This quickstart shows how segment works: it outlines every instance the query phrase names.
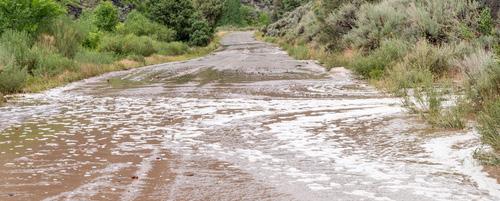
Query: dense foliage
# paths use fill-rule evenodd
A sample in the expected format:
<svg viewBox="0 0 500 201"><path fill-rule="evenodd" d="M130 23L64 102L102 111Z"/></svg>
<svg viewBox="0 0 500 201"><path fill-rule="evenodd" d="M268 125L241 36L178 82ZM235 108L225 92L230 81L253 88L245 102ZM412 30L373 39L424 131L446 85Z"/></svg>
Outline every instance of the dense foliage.
<svg viewBox="0 0 500 201"><path fill-rule="evenodd" d="M39 28L50 23L54 19L58 16L64 13L64 9L58 4L52 0L0 0L0 33L8 29L12 29L20 31L26 31L30 33L33 33L39 30Z"/></svg>
<svg viewBox="0 0 500 201"><path fill-rule="evenodd" d="M145 1L131 0L116 1L96 0L0 0L0 94L6 94L19 92L29 87L29 90L43 89L62 82L80 79L114 69L121 69L131 65L140 65L146 61L145 57L153 56L154 54L167 55L180 55L190 52L196 53L199 48L190 46L205 46L212 41L215 29L223 15L225 0L195 0L191 1L179 0L149 0Z"/></svg>
<svg viewBox="0 0 500 201"><path fill-rule="evenodd" d="M118 23L119 21L118 11L116 7L113 6L111 2L105 2L101 3L94 11L95 19L95 23L97 27L101 30L106 31L113 31Z"/></svg>

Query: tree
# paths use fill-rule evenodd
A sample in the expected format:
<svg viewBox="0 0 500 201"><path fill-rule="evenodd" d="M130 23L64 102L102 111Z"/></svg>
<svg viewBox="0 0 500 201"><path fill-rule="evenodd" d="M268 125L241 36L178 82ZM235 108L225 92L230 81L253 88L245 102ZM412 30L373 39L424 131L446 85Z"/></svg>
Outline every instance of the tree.
<svg viewBox="0 0 500 201"><path fill-rule="evenodd" d="M194 21L192 20L195 16L195 10L191 1L189 0L148 0L145 5L145 9L150 19L157 21L176 31L177 35L177 39L183 41L189 41L191 32L191 26Z"/></svg>
<svg viewBox="0 0 500 201"><path fill-rule="evenodd" d="M224 4L226 0L193 0L194 7L201 13L204 19L208 22L210 26L215 26L221 18L223 13Z"/></svg>
<svg viewBox="0 0 500 201"><path fill-rule="evenodd" d="M106 1L102 3L95 9L94 13L95 17L95 21L94 22L99 29L105 31L113 31L118 23L119 21L119 16L117 8L115 8L111 2Z"/></svg>
<svg viewBox="0 0 500 201"><path fill-rule="evenodd" d="M4 30L11 29L21 31L25 31L29 33L33 33L38 31L40 27L42 27L48 24L53 20L60 15L65 13L64 8L59 5L59 4L52 0L0 0L0 33L6 31Z"/></svg>
<svg viewBox="0 0 500 201"><path fill-rule="evenodd" d="M213 30L206 21L202 20L198 20L193 23L192 28L192 34L190 35L190 39L189 43L192 45L199 46L203 46L207 45L212 37L213 33Z"/></svg>

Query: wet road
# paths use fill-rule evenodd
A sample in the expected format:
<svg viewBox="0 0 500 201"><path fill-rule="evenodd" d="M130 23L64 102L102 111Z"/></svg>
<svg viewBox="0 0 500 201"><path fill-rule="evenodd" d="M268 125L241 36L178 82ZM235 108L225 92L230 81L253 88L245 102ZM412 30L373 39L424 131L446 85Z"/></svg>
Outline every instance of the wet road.
<svg viewBox="0 0 500 201"><path fill-rule="evenodd" d="M349 71L339 67L328 72L312 61L296 61L274 46L253 40L251 32L238 32L227 35L222 41L223 49L209 56L191 61L165 64L109 74L75 83L39 94L31 94L18 97L0 110L0 200L243 200L500 200L500 185L486 175L470 155L478 145L477 133L464 131L436 131L405 112L398 99L387 96L353 77Z"/></svg>

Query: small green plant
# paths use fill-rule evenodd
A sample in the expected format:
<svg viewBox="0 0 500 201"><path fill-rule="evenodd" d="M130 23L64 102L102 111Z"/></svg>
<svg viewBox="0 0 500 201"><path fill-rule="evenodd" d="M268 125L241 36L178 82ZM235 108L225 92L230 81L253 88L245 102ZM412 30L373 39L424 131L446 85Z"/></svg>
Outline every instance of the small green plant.
<svg viewBox="0 0 500 201"><path fill-rule="evenodd" d="M209 26L208 23L203 20L199 20L195 22L194 21L192 29L193 31L190 36L190 41L188 42L192 45L197 46L204 46L208 44L212 38L213 32Z"/></svg>
<svg viewBox="0 0 500 201"><path fill-rule="evenodd" d="M191 27L192 23L200 18L196 14L192 1L188 1L184 0L181 1L177 0L150 0L145 2L145 9L147 14L150 19L154 20L163 24L170 28L174 29L176 33L176 39L183 41L189 41L192 31Z"/></svg>
<svg viewBox="0 0 500 201"><path fill-rule="evenodd" d="M180 42L176 42L164 43L158 42L160 43L154 43L155 48L158 52L159 54L172 56L184 54L188 52L189 51L189 47L187 44Z"/></svg>
<svg viewBox="0 0 500 201"><path fill-rule="evenodd" d="M116 59L116 58L113 53L107 52L98 52L94 50L82 50L77 53L74 58L75 61L81 63L101 64L108 64L113 63Z"/></svg>
<svg viewBox="0 0 500 201"><path fill-rule="evenodd" d="M300 60L305 60L310 59L309 48L304 44L296 44L298 45L293 45L285 46L285 48L290 56Z"/></svg>
<svg viewBox="0 0 500 201"><path fill-rule="evenodd" d="M126 59L130 59L130 60L139 62L144 64L145 63L145 59L144 56L140 55L130 55L126 57L128 58Z"/></svg>
<svg viewBox="0 0 500 201"><path fill-rule="evenodd" d="M486 8L482 10L480 15L478 25L479 23L479 32L483 34L484 35L491 35L494 27L494 21L492 17L491 12L489 8Z"/></svg>
<svg viewBox="0 0 500 201"><path fill-rule="evenodd" d="M354 61L352 65L355 71L366 78L379 79L381 78L386 68L398 61L405 56L408 50L409 46L408 44L401 40L387 40L382 43L381 47L375 50L370 54L366 56L362 56Z"/></svg>
<svg viewBox="0 0 500 201"><path fill-rule="evenodd" d="M95 17L94 22L97 27L101 30L106 31L114 31L117 24L118 24L119 20L118 12L117 8L115 8L111 2L107 1L103 1L95 10L94 13Z"/></svg>
<svg viewBox="0 0 500 201"><path fill-rule="evenodd" d="M125 56L132 54L145 56L149 56L157 52L156 51L153 46L154 40L146 36L141 37L131 34L125 36L119 35L108 35L104 37L99 47L99 51L109 52L113 52L119 55Z"/></svg>
<svg viewBox="0 0 500 201"><path fill-rule="evenodd" d="M497 153L492 152L487 150L481 149L476 149L473 154L473 157L481 162L483 165L498 166L500 165L500 155Z"/></svg>
<svg viewBox="0 0 500 201"><path fill-rule="evenodd" d="M469 27L466 24L462 23L460 25L460 34L463 39L471 40L474 39L475 35L474 31Z"/></svg>
<svg viewBox="0 0 500 201"><path fill-rule="evenodd" d="M175 37L175 31L174 31L159 23L150 20L139 12L137 11L133 11L128 14L126 21L122 25L117 27L117 32L123 34L134 34L138 36L149 36L156 40L167 42L173 41Z"/></svg>
<svg viewBox="0 0 500 201"><path fill-rule="evenodd" d="M483 142L489 145L496 151L500 151L500 123L499 125L500 119L500 100L497 99L485 105L484 110L480 113L479 122L478 120L479 126L479 130Z"/></svg>
<svg viewBox="0 0 500 201"><path fill-rule="evenodd" d="M35 60L37 59L31 50L32 40L30 36L27 32L10 30L6 30L0 38L0 63L3 63L3 65L12 65L12 67L19 67L26 68L27 71L30 72L34 69L37 61Z"/></svg>
<svg viewBox="0 0 500 201"><path fill-rule="evenodd" d="M96 49L99 45L103 36L103 33L98 31L94 32L89 32L84 40L82 44L83 46L92 49Z"/></svg>
<svg viewBox="0 0 500 201"><path fill-rule="evenodd" d="M77 52L80 48L85 36L84 30L80 27L78 23L75 22L67 17L61 17L53 22L50 28L50 33L54 38L54 42L57 49L60 54L68 58L73 58Z"/></svg>
<svg viewBox="0 0 500 201"><path fill-rule="evenodd" d="M8 66L0 70L0 93L8 94L18 92L21 90L26 80L28 75L25 69L20 69L19 67L15 66Z"/></svg>
<svg viewBox="0 0 500 201"><path fill-rule="evenodd" d="M76 65L72 60L61 55L56 53L53 53L41 47L34 46L31 51L35 56L37 61L35 66L31 73L35 76L48 77L56 75L61 73L65 70L75 70Z"/></svg>

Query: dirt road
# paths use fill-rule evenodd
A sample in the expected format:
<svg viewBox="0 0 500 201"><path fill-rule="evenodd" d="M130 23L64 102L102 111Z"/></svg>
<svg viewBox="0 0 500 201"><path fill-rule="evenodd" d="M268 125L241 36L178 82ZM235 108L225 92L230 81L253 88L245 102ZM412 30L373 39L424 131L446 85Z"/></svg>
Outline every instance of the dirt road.
<svg viewBox="0 0 500 201"><path fill-rule="evenodd" d="M353 77L349 71L339 68L328 71L311 61L296 61L274 46L254 40L251 32L238 32L227 35L222 41L223 49L207 57L185 62L171 63L112 73L41 93L20 96L4 107L0 107L0 200L208 200L456 200L500 200L500 184L487 176L472 158L471 154L478 145L478 137L474 132L458 131L436 131L405 112L398 99L387 96Z"/></svg>

